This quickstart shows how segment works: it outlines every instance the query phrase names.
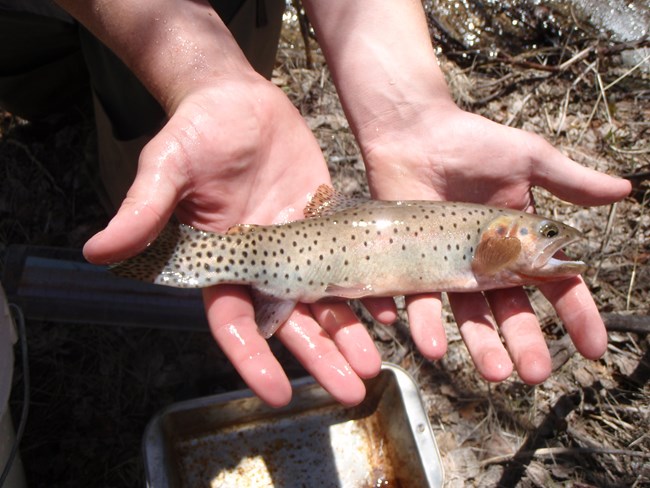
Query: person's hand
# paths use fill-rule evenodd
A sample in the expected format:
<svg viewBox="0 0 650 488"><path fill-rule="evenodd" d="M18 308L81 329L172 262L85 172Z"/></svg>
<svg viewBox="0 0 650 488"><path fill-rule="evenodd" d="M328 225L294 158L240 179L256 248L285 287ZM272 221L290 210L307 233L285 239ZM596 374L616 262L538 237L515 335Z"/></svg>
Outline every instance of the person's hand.
<svg viewBox="0 0 650 488"><path fill-rule="evenodd" d="M83 251L91 262L116 262L136 254L155 238L174 210L180 221L206 230L223 231L238 223L270 223L304 218L302 211L311 193L322 183L329 182L329 175L317 142L298 113L280 89L253 74L250 79L220 80L217 86L204 88L184 98L162 131L142 150L136 179L117 214L107 228L89 241ZM345 404L355 404L363 399L366 390L361 379L379 373L380 357L369 335L345 303L330 305L298 306L288 321L276 332L276 336L335 398ZM213 335L242 377L255 393L271 405L281 405L289 401L292 392L287 377L262 336L257 332L251 300L246 287L222 285L204 290L206 310ZM390 309L382 311L379 301L377 311L389 322L394 316Z"/></svg>
<svg viewBox="0 0 650 488"><path fill-rule="evenodd" d="M630 192L629 182L585 168L566 157L538 136L492 122L482 117L462 111L450 101L436 106L401 106L399 112L382 114L381 118L360 131L371 191L374 197L384 199L419 199L467 201L535 211L531 190L534 185L544 187L561 199L580 205L603 205L619 200ZM513 365L524 382L535 384L543 381L551 374L551 360L540 326L523 289L515 288L474 294L449 294L449 300L463 339L478 370L487 380L501 381L511 374ZM558 313L579 352L588 358L598 358L605 352L607 341L606 330L589 290L581 277L564 281L548 283L539 287ZM424 356L434 359L442 357L446 350L446 340L442 323L440 294L407 297L408 316L414 342Z"/></svg>

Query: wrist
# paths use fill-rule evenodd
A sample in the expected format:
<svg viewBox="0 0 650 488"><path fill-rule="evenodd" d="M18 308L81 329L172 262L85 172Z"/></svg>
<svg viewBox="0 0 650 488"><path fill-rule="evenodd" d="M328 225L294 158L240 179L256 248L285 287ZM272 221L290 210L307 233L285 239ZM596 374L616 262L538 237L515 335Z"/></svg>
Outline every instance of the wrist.
<svg viewBox="0 0 650 488"><path fill-rule="evenodd" d="M254 72L228 29L206 0L187 1L171 0L153 0L149 2L140 2L136 0L90 0L86 2L78 2L74 0L58 0L56 1L111 49L136 75L169 115L173 113L181 100L190 93L222 77L235 76L254 76Z"/></svg>

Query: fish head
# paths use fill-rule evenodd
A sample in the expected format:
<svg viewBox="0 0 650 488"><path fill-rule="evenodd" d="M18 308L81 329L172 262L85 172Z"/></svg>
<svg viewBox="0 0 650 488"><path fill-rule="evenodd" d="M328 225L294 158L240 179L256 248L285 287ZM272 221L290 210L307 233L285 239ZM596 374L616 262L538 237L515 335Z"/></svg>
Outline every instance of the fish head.
<svg viewBox="0 0 650 488"><path fill-rule="evenodd" d="M587 266L584 262L566 259L561 251L566 246L580 239L582 234L576 229L563 223L526 213L515 212L503 214L492 220L482 232L473 258L472 267L478 281L487 280L515 285L534 284L564 279L578 275L586 270Z"/></svg>

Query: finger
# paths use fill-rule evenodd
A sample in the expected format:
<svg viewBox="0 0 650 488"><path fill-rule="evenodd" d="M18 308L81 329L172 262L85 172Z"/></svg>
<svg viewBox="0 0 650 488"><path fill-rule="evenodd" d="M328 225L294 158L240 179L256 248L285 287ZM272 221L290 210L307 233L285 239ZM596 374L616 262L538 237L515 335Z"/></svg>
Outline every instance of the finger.
<svg viewBox="0 0 650 488"><path fill-rule="evenodd" d="M495 290L484 293L487 299L505 342L511 358L519 375L523 381L529 384L537 384L546 380L551 375L551 358L537 318L523 289L519 288Z"/></svg>
<svg viewBox="0 0 650 488"><path fill-rule="evenodd" d="M554 307L578 350L583 356L589 359L598 359L606 352L608 339L606 328L591 294L582 277L576 277L566 280L540 285L539 289Z"/></svg>
<svg viewBox="0 0 650 488"><path fill-rule="evenodd" d="M489 381L501 381L505 379L512 373L513 365L507 352L502 343L486 300L482 294L474 293L450 293L448 297L462 337L477 369L482 376Z"/></svg>
<svg viewBox="0 0 650 488"><path fill-rule="evenodd" d="M348 362L356 374L362 378L370 378L376 376L381 370L381 357L373 341L365 327L346 303L337 303L321 304L311 304L310 308L316 320L332 339L343 356Z"/></svg>
<svg viewBox="0 0 650 488"><path fill-rule="evenodd" d="M183 185L183 176L172 169L175 165L175 160L179 158L178 149L173 143L164 141L165 134L161 133L146 145L141 154L135 179L117 213L105 229L94 236L85 244L83 252L86 258L93 263L106 264L118 262L140 252L155 239L169 219L179 198L180 189Z"/></svg>
<svg viewBox="0 0 650 488"><path fill-rule="evenodd" d="M447 348L447 343L445 331L442 322L442 310L441 293L417 295L406 297L406 305L410 330L413 340L421 354L428 359L436 360L442 358L446 352Z"/></svg>
<svg viewBox="0 0 650 488"><path fill-rule="evenodd" d="M341 353L331 338L327 335L310 314L308 308L304 305L298 305L288 321L277 330L276 336L318 382L325 389L339 402L345 405L352 406L361 402L365 396L365 386Z"/></svg>
<svg viewBox="0 0 650 488"><path fill-rule="evenodd" d="M375 297L373 298L368 298L362 299L362 303L374 319L385 325L393 324L397 318L397 309L393 298L387 297Z"/></svg>
<svg viewBox="0 0 650 488"><path fill-rule="evenodd" d="M631 183L624 179L610 176L578 164L561 153L540 137L530 135L536 140L535 147L532 153L536 155L536 162L533 166L533 173L531 179L531 184L542 186L560 198L579 205L602 205L612 203L621 199L631 192Z"/></svg>
<svg viewBox="0 0 650 488"><path fill-rule="evenodd" d="M291 385L282 367L272 353L266 340L258 333L254 318L254 312L247 290L243 287L223 285L204 289L203 293L207 316L213 336L225 354L248 386L264 401L272 406L278 407L287 404L291 398Z"/></svg>

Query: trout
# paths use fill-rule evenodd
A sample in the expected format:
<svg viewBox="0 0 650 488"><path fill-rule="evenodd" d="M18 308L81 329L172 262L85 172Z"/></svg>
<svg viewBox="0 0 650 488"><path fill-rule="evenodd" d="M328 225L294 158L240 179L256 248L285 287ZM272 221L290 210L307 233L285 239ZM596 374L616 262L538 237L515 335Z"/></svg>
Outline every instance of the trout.
<svg viewBox="0 0 650 488"><path fill-rule="evenodd" d="M583 262L555 258L557 251L580 238L580 233L570 226L536 215L510 209L458 202L422 201L384 201L345 196L326 185L321 185L304 210L305 219L274 225L237 224L224 234L205 231L177 223L167 225L161 234L144 252L113 267L112 272L120 276L173 287L196 288L228 283L250 286L257 324L262 335L268 338L285 322L298 302L311 303L325 299L356 299L371 296L388 297L438 291L445 292L469 292L536 284L565 279L579 274L587 268Z"/></svg>

